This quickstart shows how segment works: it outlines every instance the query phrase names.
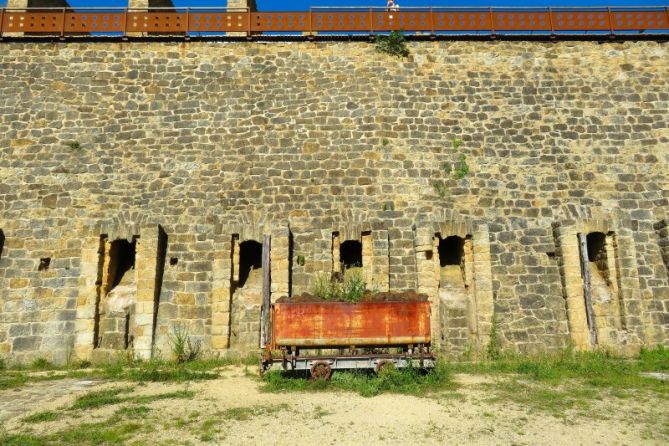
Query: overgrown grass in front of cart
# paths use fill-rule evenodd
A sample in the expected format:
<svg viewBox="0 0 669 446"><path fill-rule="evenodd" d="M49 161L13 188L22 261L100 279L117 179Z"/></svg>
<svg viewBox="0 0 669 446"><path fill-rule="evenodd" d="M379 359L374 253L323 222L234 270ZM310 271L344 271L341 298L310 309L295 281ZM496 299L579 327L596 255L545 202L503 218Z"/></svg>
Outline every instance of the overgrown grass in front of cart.
<svg viewBox="0 0 669 446"><path fill-rule="evenodd" d="M362 370L356 371L335 371L330 380L312 380L307 373L274 371L265 374L262 390L268 392L295 391L321 391L325 390L340 391L352 391L364 396L373 396L383 393L392 393L416 395L423 395L437 391L455 388L455 384L451 380L447 365L439 361L433 370L427 371L412 367L398 369L387 367L380 371L378 375L371 371Z"/></svg>

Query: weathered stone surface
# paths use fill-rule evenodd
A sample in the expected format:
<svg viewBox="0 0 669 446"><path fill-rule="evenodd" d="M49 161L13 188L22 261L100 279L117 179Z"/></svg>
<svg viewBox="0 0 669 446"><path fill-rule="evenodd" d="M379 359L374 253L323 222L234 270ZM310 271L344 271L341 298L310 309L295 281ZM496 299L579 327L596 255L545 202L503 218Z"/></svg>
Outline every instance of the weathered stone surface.
<svg viewBox="0 0 669 446"><path fill-rule="evenodd" d="M655 42L629 42L610 45L586 42L414 42L409 59L399 60L376 53L368 43L156 43L4 43L0 59L0 232L0 354L22 360L61 357L73 349L75 327L56 325L48 331L50 347L60 336L62 351L45 350L41 341L49 322L69 321L76 312L76 352L85 351L95 303L98 238L104 233L112 240L140 234L139 227L161 225L167 236L167 252L157 309L153 307L157 276L156 245L145 246L148 269L138 272L138 332L143 354L148 354L154 328L158 350L168 352L167 336L176 323L184 323L211 348L222 350L229 346L231 321L254 333L253 314L231 316L231 242L233 234L260 242L277 227L290 230L290 243L273 261L291 260L273 284L272 293L305 292L315 272L332 270L332 233L358 240L370 230L364 254L373 267L365 273L382 289L416 289L425 270L416 260L415 237L421 219L483 225L490 239L485 252L477 252L474 236L474 277L482 273L487 289L474 289L486 316L476 318L477 329L490 324L494 305L501 343L521 351L562 348L573 340L566 297L579 298L579 264L561 264L561 252L576 253L569 236L562 247L551 226L599 219L620 238L614 265L621 297L620 314L636 337L652 344L669 340L668 247L666 223L669 194L669 48ZM443 315L455 324L445 330L462 349L471 317L457 312ZM470 170L461 180L444 172L443 164L456 162L464 154ZM38 271L41 257L52 259L48 270ZM452 147L455 138L464 141L457 150ZM431 242L422 237L421 251ZM442 194L433 184L442 181Z"/></svg>

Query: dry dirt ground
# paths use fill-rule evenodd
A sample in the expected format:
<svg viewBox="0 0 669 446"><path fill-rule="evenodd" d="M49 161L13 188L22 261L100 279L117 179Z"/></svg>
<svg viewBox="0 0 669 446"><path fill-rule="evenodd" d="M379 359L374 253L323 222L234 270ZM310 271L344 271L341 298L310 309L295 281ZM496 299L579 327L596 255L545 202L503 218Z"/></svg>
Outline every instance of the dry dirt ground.
<svg viewBox="0 0 669 446"><path fill-rule="evenodd" d="M253 375L254 367L233 366L226 368L219 379L181 384L145 384L68 379L28 384L19 388L0 391L0 422L6 439L16 434L26 434L27 438L50 438L58 444L79 444L92 438L82 426L98 422L99 429L119 427L105 444L188 445L219 444L242 445L329 445L412 444L515 445L659 445L669 443L669 408L666 399L652 394L600 396L584 405L577 403L563 410L555 410L560 404L522 404L522 398L505 398L499 391L499 378L476 375L456 375L457 388L425 397L385 394L373 397L363 397L349 392L309 392L265 393L260 390L262 383ZM73 401L86 393L120 387L124 388L124 402L85 409L72 409ZM26 421L26 416L50 412L52 420ZM13 444L23 444L15 438Z"/></svg>

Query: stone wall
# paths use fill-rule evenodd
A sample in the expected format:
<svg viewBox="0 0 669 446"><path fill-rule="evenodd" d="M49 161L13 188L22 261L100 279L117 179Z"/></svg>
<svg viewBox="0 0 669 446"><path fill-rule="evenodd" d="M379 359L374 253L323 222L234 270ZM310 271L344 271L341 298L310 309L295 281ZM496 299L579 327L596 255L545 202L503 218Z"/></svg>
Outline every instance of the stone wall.
<svg viewBox="0 0 669 446"><path fill-rule="evenodd" d="M617 311L598 306L607 334L598 337L600 345L623 350L669 341L669 294L666 223L669 194L669 47L661 43L410 42L411 57L403 60L380 54L369 43L4 43L0 61L0 356L25 361L41 356L61 363L71 356L92 357L103 297L101 240L137 239L135 295L128 329L136 355L169 354L168 335L181 325L213 352L247 351L257 334L252 314L231 314L244 303L235 299L234 242L272 237L272 298L307 291L314 274L334 269L333 239L364 241L364 273L379 289L424 291L433 301L435 346L451 356L486 346L494 320L501 346L523 352L558 349L570 344L590 349L577 235L600 231L607 236L607 264L616 281L610 284ZM451 235L467 241L459 298L449 300L435 263L439 240ZM232 327L246 327L244 346L234 349ZM463 155L470 172L461 173Z"/></svg>

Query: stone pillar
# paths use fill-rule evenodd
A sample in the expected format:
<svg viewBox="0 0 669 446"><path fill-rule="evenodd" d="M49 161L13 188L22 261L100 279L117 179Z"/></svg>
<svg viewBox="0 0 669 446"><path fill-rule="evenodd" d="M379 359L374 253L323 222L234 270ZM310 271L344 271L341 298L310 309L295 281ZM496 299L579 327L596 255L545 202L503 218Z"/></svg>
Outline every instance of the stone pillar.
<svg viewBox="0 0 669 446"><path fill-rule="evenodd" d="M652 343L655 337L653 324L644 304L641 294L641 289L638 270L636 249L632 231L628 229L619 229L616 234L617 254L616 258L620 284L621 310L623 322L627 331L637 336L637 342Z"/></svg>
<svg viewBox="0 0 669 446"><path fill-rule="evenodd" d="M560 265L564 288L564 295L566 303L566 310L571 340L577 349L586 350L591 349L590 333L587 321L585 303L583 292L583 281L581 273L581 266L579 246L577 232L575 226L557 226L561 260Z"/></svg>
<svg viewBox="0 0 669 446"><path fill-rule="evenodd" d="M441 346L441 340L443 327L441 326L440 315L440 300L438 292L439 283L435 271L433 244L433 229L429 226L421 226L416 228L414 243L417 277L417 292L428 295L431 311L431 327L432 349L439 350Z"/></svg>
<svg viewBox="0 0 669 446"><path fill-rule="evenodd" d="M149 0L128 0L128 8L133 10L133 12L145 12L149 10L150 4ZM129 32L125 34L130 37L140 37L145 33L139 32Z"/></svg>
<svg viewBox="0 0 669 446"><path fill-rule="evenodd" d="M155 226L140 228L140 237L136 242L136 257L135 268L137 292L137 297L135 319L135 329L134 348L136 356L143 359L151 359L153 347L154 316L156 311L155 304L155 289L158 267L158 250L159 228Z"/></svg>
<svg viewBox="0 0 669 446"><path fill-rule="evenodd" d="M242 9L247 8L251 11L256 11L257 9L256 0L228 0L226 9Z"/></svg>
<svg viewBox="0 0 669 446"><path fill-rule="evenodd" d="M491 263L489 231L487 225L479 225L474 231L472 235L473 267L475 302L476 326L475 331L479 347L484 347L488 344L490 336L494 314L494 306Z"/></svg>
<svg viewBox="0 0 669 446"><path fill-rule="evenodd" d="M389 257L388 234L386 230L373 230L372 235L373 265L372 274L372 289L373 289L383 292L389 291L389 263L388 261Z"/></svg>
<svg viewBox="0 0 669 446"><path fill-rule="evenodd" d="M271 248L270 252L271 278L271 302L275 302L279 297L288 296L289 292L290 259L289 244L290 233L288 227L274 228L271 233Z"/></svg>
<svg viewBox="0 0 669 446"><path fill-rule="evenodd" d="M220 351L229 348L230 324L230 313L232 270L232 256L233 242L231 234L220 234L215 237L214 245L213 260L212 292L211 299L212 305L211 346L214 351Z"/></svg>
<svg viewBox="0 0 669 446"><path fill-rule="evenodd" d="M362 271L363 279L367 285L368 289L372 289L373 285L373 269L374 261L373 257L372 234L371 232L362 232L361 237L362 265Z"/></svg>
<svg viewBox="0 0 669 446"><path fill-rule="evenodd" d="M339 233L333 233L332 236L331 248L331 252L332 266L331 271L337 273L342 272L341 267L340 254L341 242L341 238Z"/></svg>
<svg viewBox="0 0 669 446"><path fill-rule="evenodd" d="M257 6L255 0L228 0L226 8L228 10L236 10L240 11L246 9L251 13L257 11ZM248 35L244 32L227 32L226 36L241 37Z"/></svg>
<svg viewBox="0 0 669 446"><path fill-rule="evenodd" d="M74 354L79 360L90 360L94 346L96 302L98 298L98 287L97 283L100 272L100 260L105 248L105 240L97 236L87 236L82 241L79 283L79 289L76 308Z"/></svg>
<svg viewBox="0 0 669 446"><path fill-rule="evenodd" d="M467 301L467 324L469 331L469 339L473 346L478 345L478 327L476 297L476 279L474 273L474 264L473 241L470 235L464 238L463 251L463 271L464 283L466 291Z"/></svg>
<svg viewBox="0 0 669 446"><path fill-rule="evenodd" d="M656 223L655 227L659 240L659 246L662 258L669 277L669 219L664 219Z"/></svg>
<svg viewBox="0 0 669 446"><path fill-rule="evenodd" d="M148 0L128 0L128 8L130 9L147 10L150 6L150 1Z"/></svg>
<svg viewBox="0 0 669 446"><path fill-rule="evenodd" d="M6 9L16 9L20 10L25 9L29 7L28 0L7 0ZM6 32L2 34L5 37L20 37L25 34L22 32Z"/></svg>

